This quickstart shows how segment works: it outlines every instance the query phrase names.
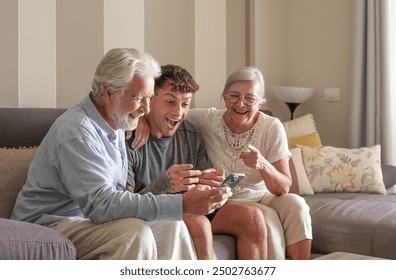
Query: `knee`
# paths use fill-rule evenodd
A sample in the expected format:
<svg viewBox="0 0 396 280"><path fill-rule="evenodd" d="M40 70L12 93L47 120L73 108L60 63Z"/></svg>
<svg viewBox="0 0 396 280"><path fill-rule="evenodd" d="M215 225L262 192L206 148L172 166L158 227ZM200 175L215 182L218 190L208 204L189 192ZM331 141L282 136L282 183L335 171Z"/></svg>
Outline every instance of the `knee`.
<svg viewBox="0 0 396 280"><path fill-rule="evenodd" d="M226 204L226 205L222 207L228 207L228 209L227 209L229 213L235 213L233 214L239 218L237 219L244 220L248 220L245 222L249 222L249 221L257 218L260 219L260 217L264 217L263 213L262 212L259 208L252 205L244 204Z"/></svg>
<svg viewBox="0 0 396 280"><path fill-rule="evenodd" d="M190 229L184 221L162 221L161 224L161 232L166 232L169 236L173 235L176 238L190 239L190 235L189 231Z"/></svg>
<svg viewBox="0 0 396 280"><path fill-rule="evenodd" d="M262 212L259 208L248 206L244 211L248 218L246 222L247 224L247 228L251 231L258 233L256 234L266 235L267 233L267 229L266 225L265 218Z"/></svg>
<svg viewBox="0 0 396 280"><path fill-rule="evenodd" d="M136 242L142 243L142 247L145 244L155 244L155 240L151 230L148 224L143 220L135 218L126 218L124 219L117 220L117 224L113 230L113 235L118 237L126 242L131 242L132 239Z"/></svg>
<svg viewBox="0 0 396 280"><path fill-rule="evenodd" d="M242 211L247 218L242 225L243 225L242 230L242 234L246 236L251 240L259 244L266 243L267 237L268 235L267 228L264 216L260 209L252 206L248 206L247 208Z"/></svg>
<svg viewBox="0 0 396 280"><path fill-rule="evenodd" d="M299 211L299 212L308 214L310 209L308 205L302 197L296 194L290 194L290 196L293 202L294 207Z"/></svg>
<svg viewBox="0 0 396 280"><path fill-rule="evenodd" d="M111 239L112 249L107 253L114 255L109 258L123 259L157 259L157 253L156 242L152 231L147 223L143 220L135 218L125 218L110 222L115 224L111 228Z"/></svg>
<svg viewBox="0 0 396 280"><path fill-rule="evenodd" d="M211 236L212 234L211 224L209 220L204 216L188 215L183 216L183 220L185 223L191 235L197 238L202 238L206 236Z"/></svg>
<svg viewBox="0 0 396 280"><path fill-rule="evenodd" d="M265 223L264 216L262 212L259 208L251 206L246 206L241 209L241 218L244 219L247 224L253 224L251 223L257 224L261 224L265 225Z"/></svg>
<svg viewBox="0 0 396 280"><path fill-rule="evenodd" d="M296 194L290 193L279 197L282 201L281 200L282 207L285 211L287 208L290 212L299 213L309 213L309 207L303 198Z"/></svg>
<svg viewBox="0 0 396 280"><path fill-rule="evenodd" d="M237 220L237 224L240 228L240 232L246 234L250 236L262 236L267 234L267 229L263 212L258 208L253 206L245 205L239 205L238 209L235 209L238 211Z"/></svg>

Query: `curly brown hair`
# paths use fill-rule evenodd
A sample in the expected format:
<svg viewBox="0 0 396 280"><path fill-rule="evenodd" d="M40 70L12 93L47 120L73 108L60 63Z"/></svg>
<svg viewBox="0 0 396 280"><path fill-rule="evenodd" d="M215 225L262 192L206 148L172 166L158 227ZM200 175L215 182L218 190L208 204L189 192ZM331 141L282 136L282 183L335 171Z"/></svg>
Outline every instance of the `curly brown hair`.
<svg viewBox="0 0 396 280"><path fill-rule="evenodd" d="M173 91L180 91L184 93L195 93L199 89L199 85L195 81L186 69L185 69L180 66L169 64L161 66L162 72L160 76L155 79L155 92L159 88L170 85Z"/></svg>

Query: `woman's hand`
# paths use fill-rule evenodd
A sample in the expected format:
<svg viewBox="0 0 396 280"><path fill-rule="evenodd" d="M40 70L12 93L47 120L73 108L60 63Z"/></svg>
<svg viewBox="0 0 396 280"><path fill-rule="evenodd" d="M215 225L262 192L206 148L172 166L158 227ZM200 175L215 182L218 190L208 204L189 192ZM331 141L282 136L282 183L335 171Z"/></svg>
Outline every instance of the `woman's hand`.
<svg viewBox="0 0 396 280"><path fill-rule="evenodd" d="M291 178L289 166L289 161L288 157L283 158L273 163L268 162L262 155L258 149L251 145L249 145L248 148L241 153L241 157L247 166L258 170L266 185L268 190L275 195L281 195L289 192L291 184Z"/></svg>
<svg viewBox="0 0 396 280"><path fill-rule="evenodd" d="M262 155L260 151L252 145L248 145L248 148L243 151L240 156L244 162L246 166L259 170L267 169L270 164Z"/></svg>

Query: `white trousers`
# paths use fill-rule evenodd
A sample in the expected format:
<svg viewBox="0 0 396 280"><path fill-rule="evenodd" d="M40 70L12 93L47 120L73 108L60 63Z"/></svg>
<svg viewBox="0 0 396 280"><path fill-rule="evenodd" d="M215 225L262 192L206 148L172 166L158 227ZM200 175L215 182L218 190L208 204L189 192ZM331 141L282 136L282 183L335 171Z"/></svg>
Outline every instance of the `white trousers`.
<svg viewBox="0 0 396 280"><path fill-rule="evenodd" d="M195 248L184 222L180 221L146 222L143 220L135 218L128 218L120 219L100 224L92 223L89 219L75 217L65 219L52 228L63 234L72 241L76 248L77 252L77 259L102 259L125 260L149 260L162 259L167 260L192 259L196 259Z"/></svg>
<svg viewBox="0 0 396 280"><path fill-rule="evenodd" d="M251 205L259 208L263 213L267 228L268 238L268 259L273 260L282 260L286 258L286 246L288 246L305 239L312 239L311 217L309 211L309 207L303 198L295 194L287 194L280 196L276 196L268 192L259 202L256 202L244 200L232 200L231 203L239 203Z"/></svg>

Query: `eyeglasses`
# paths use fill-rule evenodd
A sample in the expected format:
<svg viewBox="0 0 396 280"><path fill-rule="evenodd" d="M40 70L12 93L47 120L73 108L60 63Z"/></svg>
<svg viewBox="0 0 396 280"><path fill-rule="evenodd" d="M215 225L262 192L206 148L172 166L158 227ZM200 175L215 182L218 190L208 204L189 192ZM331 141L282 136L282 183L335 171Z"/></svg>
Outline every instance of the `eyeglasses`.
<svg viewBox="0 0 396 280"><path fill-rule="evenodd" d="M258 97L252 94L245 94L243 97L244 102L246 105L251 106L255 105L258 101ZM228 92L225 96L226 100L231 103L236 103L240 100L241 96L241 94L237 92Z"/></svg>

